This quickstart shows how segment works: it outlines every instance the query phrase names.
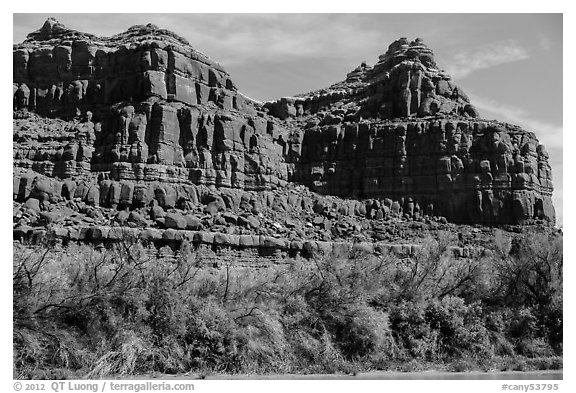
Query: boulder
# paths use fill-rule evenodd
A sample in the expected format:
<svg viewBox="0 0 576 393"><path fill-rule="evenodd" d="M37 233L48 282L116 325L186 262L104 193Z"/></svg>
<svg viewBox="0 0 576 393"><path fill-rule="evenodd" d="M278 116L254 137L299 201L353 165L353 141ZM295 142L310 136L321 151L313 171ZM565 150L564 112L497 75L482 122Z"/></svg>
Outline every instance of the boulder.
<svg viewBox="0 0 576 393"><path fill-rule="evenodd" d="M29 210L27 211L33 212L37 216L40 212L40 202L38 199L34 198L30 198L24 203L23 208Z"/></svg>
<svg viewBox="0 0 576 393"><path fill-rule="evenodd" d="M53 195L54 191L53 185L50 179L42 178L37 178L35 183L31 191L31 196L40 201L44 201L49 199Z"/></svg>
<svg viewBox="0 0 576 393"><path fill-rule="evenodd" d="M152 228L146 228L140 232L139 237L142 241L152 242L156 241L161 240L163 236L163 232L160 230Z"/></svg>
<svg viewBox="0 0 576 393"><path fill-rule="evenodd" d="M261 225L260 221L259 220L256 216L248 215L250 216L239 216L237 220L237 224L239 225L248 227L254 229L258 229Z"/></svg>
<svg viewBox="0 0 576 393"><path fill-rule="evenodd" d="M182 230L187 228L187 224L188 222L187 218L183 215L179 213L177 213L168 212L165 216L164 226L167 228L170 228Z"/></svg>
<svg viewBox="0 0 576 393"><path fill-rule="evenodd" d="M145 216L136 211L131 211L126 221L132 223L138 227L144 227L148 225L147 218L146 220Z"/></svg>
<svg viewBox="0 0 576 393"><path fill-rule="evenodd" d="M193 215L187 215L186 218L186 229L193 230L198 230L202 229L202 224L201 220L197 217Z"/></svg>
<svg viewBox="0 0 576 393"><path fill-rule="evenodd" d="M116 215L114 219L117 222L122 225L124 225L127 223L130 216L130 213L126 211L119 211Z"/></svg>
<svg viewBox="0 0 576 393"><path fill-rule="evenodd" d="M163 208L159 206L155 205L156 206L152 206L150 210L150 218L153 220L155 220L159 218L163 218L167 215L166 214Z"/></svg>

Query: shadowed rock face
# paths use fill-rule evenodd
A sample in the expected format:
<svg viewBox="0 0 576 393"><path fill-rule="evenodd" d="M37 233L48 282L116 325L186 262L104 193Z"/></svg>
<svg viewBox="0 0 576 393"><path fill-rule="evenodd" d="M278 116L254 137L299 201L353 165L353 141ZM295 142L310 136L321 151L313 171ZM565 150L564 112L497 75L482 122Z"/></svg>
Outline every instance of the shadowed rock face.
<svg viewBox="0 0 576 393"><path fill-rule="evenodd" d="M218 196L235 189L245 193L282 189L290 182L302 183L317 192L345 198L370 199L357 214L366 217L366 205L376 219L392 215L418 220L425 216L443 216L452 222L493 224L522 223L538 218L554 223L551 174L547 153L533 134L510 124L481 120L467 97L436 64L433 53L422 41L395 40L372 68L364 63L347 75L346 79L323 90L260 104L240 94L224 68L190 46L185 39L153 25L131 27L128 31L106 39L71 30L51 19L22 43L14 46L14 165L54 179L47 188L65 199L80 198L91 205L139 207L155 203L167 208L199 202L199 196L190 190L193 185L216 186L212 192ZM19 171L15 178L15 199L26 200L38 182Z"/></svg>
<svg viewBox="0 0 576 393"><path fill-rule="evenodd" d="M305 130L302 153L295 180L308 185L315 191L346 197L377 198L383 195L398 201L411 215L415 208L430 215L442 215L454 222L481 223L486 224L520 222L533 217L554 220L554 211L551 201L552 185L547 153L532 134L510 125L481 120L444 119L395 122L364 121L332 125L319 125Z"/></svg>
<svg viewBox="0 0 576 393"><path fill-rule="evenodd" d="M319 91L267 103L270 113L302 130L301 149L293 180L307 185L317 192L356 198L388 198L397 202L410 216L415 209L433 215L442 215L454 222L492 224L523 222L531 218L541 218L554 223L555 215L551 200L552 190L551 172L546 151L533 134L513 125L478 119L479 114L463 91L452 82L450 76L438 68L431 50L419 38L412 42L402 37L390 45L373 68L364 63L347 75L346 80Z"/></svg>

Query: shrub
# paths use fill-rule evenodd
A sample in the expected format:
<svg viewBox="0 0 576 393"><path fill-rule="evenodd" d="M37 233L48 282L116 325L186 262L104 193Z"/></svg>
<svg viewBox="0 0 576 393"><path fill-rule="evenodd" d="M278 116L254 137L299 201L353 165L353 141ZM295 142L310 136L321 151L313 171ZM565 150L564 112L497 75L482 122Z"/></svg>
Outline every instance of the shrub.
<svg viewBox="0 0 576 393"><path fill-rule="evenodd" d="M404 351L403 358L412 358L426 360L436 360L439 358L438 337L438 332L433 331L425 315L425 302L402 301L398 304L394 304L390 306L390 320L391 326L395 339L398 344Z"/></svg>
<svg viewBox="0 0 576 393"><path fill-rule="evenodd" d="M441 299L434 299L427 306L425 312L426 321L429 321L431 329L438 331L441 350L443 353L449 356L459 355L465 353L474 357L486 357L491 356L488 332L484 325L483 310L480 304L476 303L467 306L462 298L448 296Z"/></svg>
<svg viewBox="0 0 576 393"><path fill-rule="evenodd" d="M512 239L504 233L495 235L495 252L482 258L454 259L447 247L453 236L444 232L438 239L429 239L423 250L412 259L361 254L353 258L330 255L257 269L236 268L227 258L218 261L219 268L214 268L214 253L184 243L176 255L168 246L161 255L131 238L105 248L71 244L63 249L50 242L38 246L15 244L13 265L14 321L14 364L16 377L139 375L151 372L176 373L194 370L202 372L350 372L374 368L423 369L431 362L446 364L454 371L488 367L491 359L510 359L509 367L556 367L538 359L556 359L562 353L562 259L561 238L533 235ZM59 370L69 370L62 376Z"/></svg>

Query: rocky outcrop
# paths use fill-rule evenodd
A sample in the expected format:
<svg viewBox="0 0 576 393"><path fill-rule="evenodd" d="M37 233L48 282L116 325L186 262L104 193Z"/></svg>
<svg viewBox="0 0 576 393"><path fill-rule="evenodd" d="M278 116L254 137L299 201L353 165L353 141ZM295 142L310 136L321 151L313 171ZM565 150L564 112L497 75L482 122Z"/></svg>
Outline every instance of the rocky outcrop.
<svg viewBox="0 0 576 393"><path fill-rule="evenodd" d="M461 116L469 118L478 118L478 113L464 92L452 82L451 77L445 72L439 69L435 61L433 52L420 39L410 42L405 38L401 38L390 45L386 53L380 56L378 61L372 68L364 63L348 74L346 80L335 84L326 89L266 103L270 113L282 119L295 118L327 111L332 112L338 108L334 116L356 121L362 118L394 119L412 117L443 116Z"/></svg>
<svg viewBox="0 0 576 393"><path fill-rule="evenodd" d="M74 126L69 131L77 137L70 146L62 144L47 150L46 143L17 146L15 154L16 165L35 169L49 176L72 177L83 172L107 172L115 180L182 182L251 189L270 189L288 180L288 170L283 158L288 150L289 132L272 118L268 119L256 111L257 104L238 93L228 74L222 67L188 45L186 41L172 33L152 25L134 26L124 33L108 38L101 38L70 30L53 20L48 20L40 30L30 34L25 42L14 47L14 106L16 110L26 109L48 116L72 119ZM58 154L63 149L75 153L81 151L84 156L71 158L73 154ZM22 124L15 124L15 130L22 130Z"/></svg>
<svg viewBox="0 0 576 393"><path fill-rule="evenodd" d="M383 203L392 210L393 200L401 202L399 208L411 217L417 212L445 216L449 221L488 224L520 222L533 218L554 221L554 211L551 201L552 189L551 172L546 151L533 134L511 125L479 120L446 120L442 119L399 122L345 122L327 125L321 123L305 130L302 145L302 153L294 180L309 185L313 190L323 193L364 198L379 198L386 196Z"/></svg>
<svg viewBox="0 0 576 393"><path fill-rule="evenodd" d="M273 259L283 263L289 263L287 258L312 258L322 255L327 257L346 258L373 255L384 256L388 255L400 258L416 257L424 251L423 244L391 244L384 242L367 242L299 241L287 241L283 238L253 235L239 235L187 230L141 228L91 225L87 226L68 227L54 226L47 229L35 229L31 227L20 227L14 232L17 239L25 239L30 242L55 241L64 243L75 242L87 242L99 245L120 242L139 242L163 253L168 253L176 256L185 244L191 245L195 250L212 252L215 259L224 255L234 255L235 259L233 266L238 267L247 262L251 265L262 258L269 262ZM477 258L491 252L483 247L462 247L454 245L448 248L448 255L458 258ZM211 258L204 255L204 262L211 262Z"/></svg>
<svg viewBox="0 0 576 393"><path fill-rule="evenodd" d="M438 68L431 50L420 39L410 42L403 38L392 43L373 68L363 64L347 75L346 80L323 90L267 103L270 113L302 129L301 151L295 169L294 181L307 185L317 192L355 198L378 198L388 208L402 211L412 218L415 213L444 216L452 222L491 224L522 222L538 219L555 222L555 214L551 199L553 188L547 153L534 134L514 125L478 119L478 113L462 90L452 82L450 76Z"/></svg>
<svg viewBox="0 0 576 393"><path fill-rule="evenodd" d="M165 100L180 102L190 105L212 102L225 109L242 109L247 103L243 96L238 93L228 74L222 67L201 53L191 48L187 41L173 33L150 24L143 26L134 26L125 32L109 38L99 37L69 29L50 18L40 30L29 34L26 41L14 46L14 77L15 91L14 104L16 108L32 108L43 114L71 114L78 108L101 105L111 105L126 101L138 101L151 97L158 97Z"/></svg>
<svg viewBox="0 0 576 393"><path fill-rule="evenodd" d="M51 224L69 226L92 224L105 226L116 225L165 229L209 230L223 233L268 236L279 236L288 241L318 240L323 241L341 241L352 239L357 242L382 240L397 241L412 239L411 233L416 227L411 226L413 220L420 221L419 225L433 228L446 222L445 218L429 216L422 212L417 212L409 219L398 207L399 203L395 200L391 209L376 199L360 201L316 194L301 186L288 185L273 191L248 191L230 188L216 188L203 185L168 184L159 182L142 182L103 180L93 182L82 180L61 180L40 175L33 171L15 170L14 175L14 227L42 227L47 223L42 216L49 215Z"/></svg>
<svg viewBox="0 0 576 393"><path fill-rule="evenodd" d="M135 26L113 37L99 37L68 29L54 20L48 20L41 29L30 34L25 42L14 45L14 197L19 217L15 217L15 227L41 226L64 206L83 215L88 210L101 225L110 225L101 216L105 213L122 225L179 230L242 228L249 235L266 236L281 232L285 241L340 241L363 235L362 241L382 240L383 227L405 221L498 224L554 222L551 174L546 151L533 134L513 125L482 120L464 92L437 65L432 52L420 39L410 42L404 38L393 43L373 67L363 64L348 74L344 81L322 90L263 104L243 97L224 68L190 46L184 38L152 25Z"/></svg>

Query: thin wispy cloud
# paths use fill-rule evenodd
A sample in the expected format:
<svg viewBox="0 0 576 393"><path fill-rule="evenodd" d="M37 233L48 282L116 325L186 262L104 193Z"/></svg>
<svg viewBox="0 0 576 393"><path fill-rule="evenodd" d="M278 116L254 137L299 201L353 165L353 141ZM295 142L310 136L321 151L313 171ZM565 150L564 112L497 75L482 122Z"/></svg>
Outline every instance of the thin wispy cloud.
<svg viewBox="0 0 576 393"><path fill-rule="evenodd" d="M224 15L215 23L211 23L201 27L195 24L191 32L181 31L183 35L189 36L192 44L200 48L209 48L213 52L218 55L221 62L230 66L246 63L261 62L281 62L286 59L295 60L303 58L338 58L352 55L359 50L358 42L364 40L368 42L378 42L382 33L364 29L360 26L355 24L335 23L339 16L327 15L308 15L304 17L299 15L289 15L281 17L274 15L265 17L258 15L248 15L240 17L236 15ZM197 23L204 23L199 19ZM377 57L378 53L373 56Z"/></svg>
<svg viewBox="0 0 576 393"><path fill-rule="evenodd" d="M461 51L455 54L445 65L446 70L455 78L462 78L480 70L487 69L499 65L526 59L530 57L529 51L514 41L510 40L506 41L497 42Z"/></svg>
<svg viewBox="0 0 576 393"><path fill-rule="evenodd" d="M486 112L495 116L499 120L519 125L528 131L534 132L541 143L545 145L548 149L562 149L563 143L563 126L546 122L533 118L527 110L511 105L502 103L498 101L479 96L472 93L468 92L471 101L480 111L482 116Z"/></svg>
<svg viewBox="0 0 576 393"><path fill-rule="evenodd" d="M370 28L362 21L367 17L363 15L318 14L128 14L111 14L104 20L83 15L73 18L58 14L58 19L69 28L104 36L110 36L126 29L131 25L151 23L170 30L187 39L194 48L206 54L216 61L228 67L245 64L268 62L280 63L286 60L296 61L305 58L339 59L348 58L355 59L359 64L363 59L376 61L379 54L384 52L386 47L374 50L373 59L356 58L358 53L370 46L379 47L387 44L382 44L385 29ZM17 31L20 42L27 33L40 27L43 21L34 16L20 15L19 19L30 21L26 28Z"/></svg>

